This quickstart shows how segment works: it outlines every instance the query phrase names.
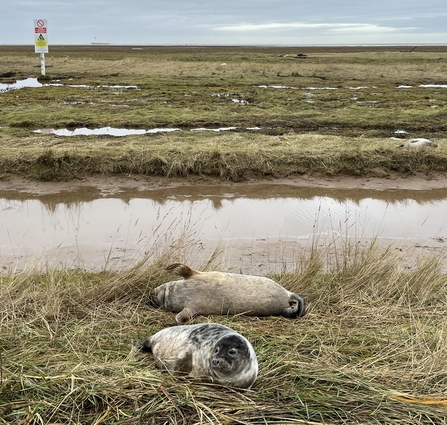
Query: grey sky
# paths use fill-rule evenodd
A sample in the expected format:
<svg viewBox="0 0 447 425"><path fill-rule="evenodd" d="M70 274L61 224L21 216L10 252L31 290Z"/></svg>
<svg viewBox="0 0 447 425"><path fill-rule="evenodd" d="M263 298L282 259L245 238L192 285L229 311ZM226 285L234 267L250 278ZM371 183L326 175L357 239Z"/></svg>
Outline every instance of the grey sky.
<svg viewBox="0 0 447 425"><path fill-rule="evenodd" d="M48 39L50 50L52 44L89 44L93 42L107 42L113 44L153 44L176 45L188 44L217 45L263 44L302 45L422 43L447 44L447 0L377 0L373 1L351 0L316 0L312 1L286 0L162 0L155 1L133 0L9 0L2 7L2 23L0 27L0 44L34 44L33 19L43 18L48 20Z"/></svg>

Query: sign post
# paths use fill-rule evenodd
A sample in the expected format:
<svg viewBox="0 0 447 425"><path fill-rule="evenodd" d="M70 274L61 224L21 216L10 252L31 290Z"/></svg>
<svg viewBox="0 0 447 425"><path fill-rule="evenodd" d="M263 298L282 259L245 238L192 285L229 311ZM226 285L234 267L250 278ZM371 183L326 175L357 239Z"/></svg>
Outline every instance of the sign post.
<svg viewBox="0 0 447 425"><path fill-rule="evenodd" d="M47 19L34 19L34 35L35 53L40 53L41 65L41 75L45 76L45 58L44 54L48 52L48 46L47 23Z"/></svg>

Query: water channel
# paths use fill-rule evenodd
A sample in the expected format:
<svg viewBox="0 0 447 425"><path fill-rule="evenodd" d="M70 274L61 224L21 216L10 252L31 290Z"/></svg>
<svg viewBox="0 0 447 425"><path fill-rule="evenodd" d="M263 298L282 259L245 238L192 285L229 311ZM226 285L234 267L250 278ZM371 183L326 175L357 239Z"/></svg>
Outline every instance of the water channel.
<svg viewBox="0 0 447 425"><path fill-rule="evenodd" d="M0 266L5 270L21 270L30 260L53 266L78 267L95 270L111 267L123 267L140 258L154 246L165 248L177 240L187 237L193 240L189 253L198 262L205 261L217 247L225 252L230 266L244 266L244 270L269 263L281 267L299 253L299 249L316 241L322 245L335 238L359 239L365 240L376 237L382 240L408 242L419 245L434 244L442 248L447 239L447 189L422 191L304 188L284 185L258 184L233 187L229 185L182 187L140 190L125 188L101 189L97 187L80 187L51 194L34 194L8 190L0 191ZM178 260L191 261L183 252Z"/></svg>

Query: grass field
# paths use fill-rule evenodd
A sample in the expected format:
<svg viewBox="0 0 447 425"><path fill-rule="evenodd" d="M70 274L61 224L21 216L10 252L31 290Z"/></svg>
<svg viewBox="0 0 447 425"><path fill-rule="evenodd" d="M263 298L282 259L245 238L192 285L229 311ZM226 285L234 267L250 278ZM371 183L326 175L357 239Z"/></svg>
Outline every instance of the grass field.
<svg viewBox="0 0 447 425"><path fill-rule="evenodd" d="M150 307L147 298L154 287L173 278L163 271L169 263L188 258L192 242L187 237L171 242L168 236L141 261L123 272L50 269L43 273L32 268L18 274L0 275L0 424L71 424L447 424L447 355L446 338L447 278L437 260L421 261L412 271L401 268L396 250L343 244L329 267L326 254L316 247L307 258L296 258L296 271L271 277L307 300L308 314L301 319L212 316L195 318L195 322L220 322L245 335L255 347L261 371L252 390L236 390L176 377L156 369L152 356L137 352L132 343L174 323L174 314ZM0 176L6 180L12 175L49 181L77 179L93 175L130 175L215 178L236 181L312 174L386 177L389 173L430 175L447 171L446 142L447 47L309 48L92 46L51 46L46 62L51 85L0 92ZM30 46L0 46L0 76L0 84L40 76L39 59ZM45 128L104 127L126 128L180 128L177 132L120 137L102 136L61 137L32 131ZM395 136L405 137L426 137L439 143L437 149L397 150ZM237 127L227 131L190 131L199 128ZM201 266L204 270L218 267L218 257Z"/></svg>
<svg viewBox="0 0 447 425"><path fill-rule="evenodd" d="M389 171L412 173L445 172L447 167L445 146L447 49L443 47L357 48L244 48L164 47L54 46L46 57L48 84L38 88L27 88L0 93L0 174L18 174L33 178L48 180L79 178L88 175L136 174L174 176L209 176L227 180L280 177L310 173L384 176ZM0 80L5 82L40 76L40 58L27 47L1 46L0 51L0 75L15 75ZM112 138L101 136L62 137L49 134L35 134L32 130L53 128L106 127L134 129L178 128L176 132ZM415 153L395 149L399 142L390 137L412 138L423 137L438 141L439 149ZM201 129L216 130L222 128L235 128L227 131L190 131Z"/></svg>

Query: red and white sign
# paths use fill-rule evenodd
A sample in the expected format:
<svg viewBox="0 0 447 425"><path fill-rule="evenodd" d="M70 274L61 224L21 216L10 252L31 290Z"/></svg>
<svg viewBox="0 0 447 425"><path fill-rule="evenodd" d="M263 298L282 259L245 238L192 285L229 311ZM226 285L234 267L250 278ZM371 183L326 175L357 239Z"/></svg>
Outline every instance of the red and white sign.
<svg viewBox="0 0 447 425"><path fill-rule="evenodd" d="M47 19L34 19L34 35L35 53L48 53L48 46L47 25Z"/></svg>

